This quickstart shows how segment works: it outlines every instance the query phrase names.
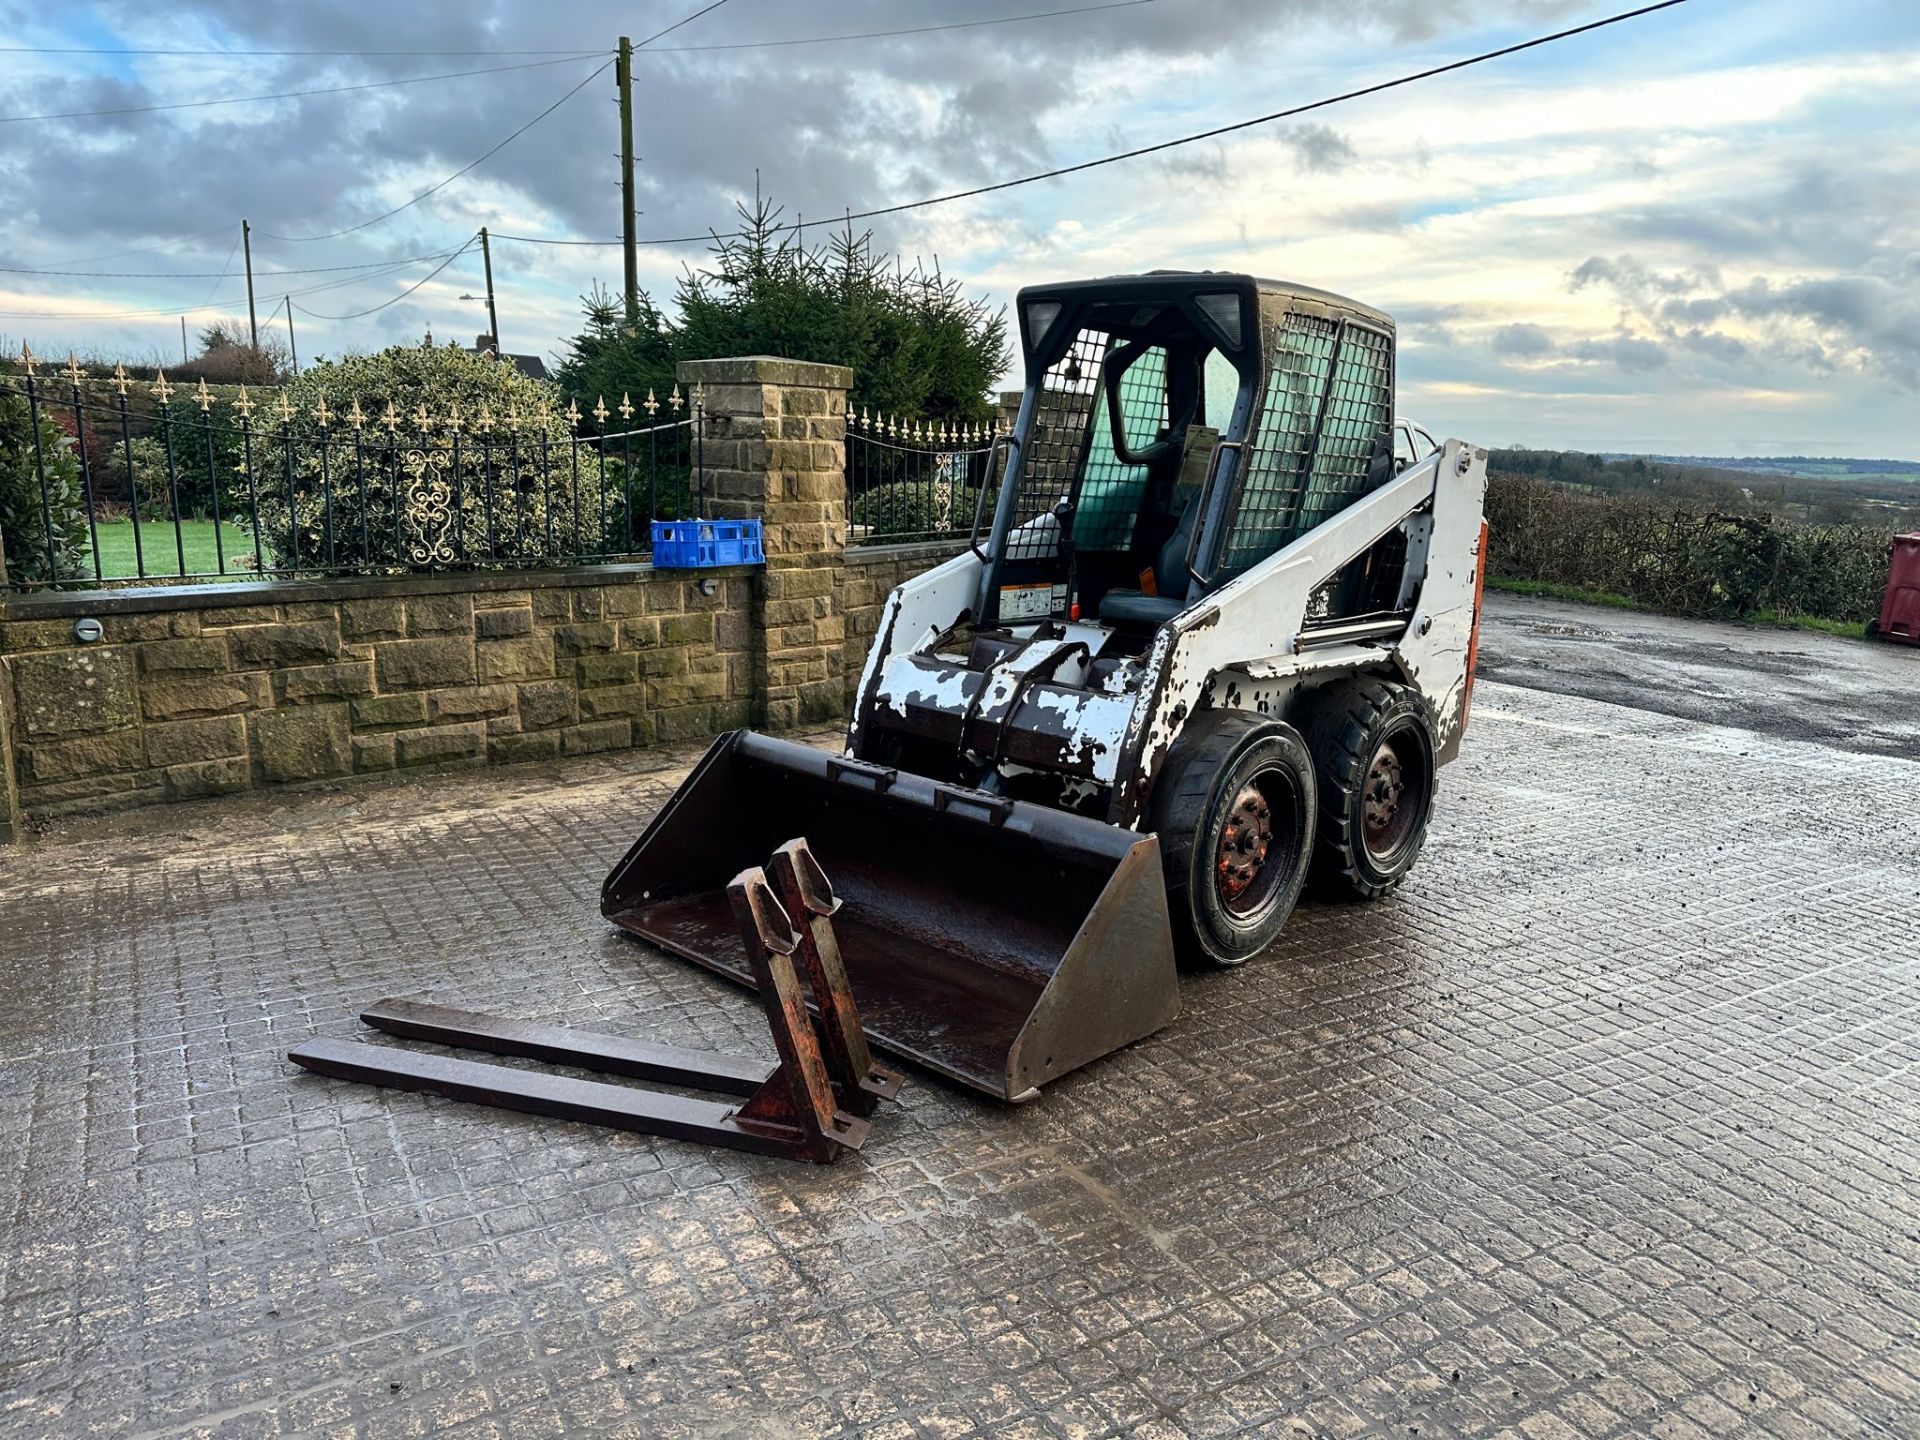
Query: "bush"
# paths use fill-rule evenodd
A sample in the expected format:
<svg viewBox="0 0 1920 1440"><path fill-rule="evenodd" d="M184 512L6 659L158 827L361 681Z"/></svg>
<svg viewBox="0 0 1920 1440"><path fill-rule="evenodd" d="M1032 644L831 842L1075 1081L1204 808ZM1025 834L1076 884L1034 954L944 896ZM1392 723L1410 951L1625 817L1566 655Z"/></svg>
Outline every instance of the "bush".
<svg viewBox="0 0 1920 1440"><path fill-rule="evenodd" d="M90 542L79 465L72 437L62 432L44 413L39 418L37 455L32 410L23 395L0 389L0 535L9 581L16 584L78 579L89 573ZM43 509L41 480L44 473L46 494ZM52 529L51 555L48 542L49 521Z"/></svg>
<svg viewBox="0 0 1920 1440"><path fill-rule="evenodd" d="M312 366L282 391L294 419L264 405L254 419L252 479L262 536L277 568L321 568L333 562L445 569L502 560L559 559L631 548L619 466L610 459L604 471L590 448L575 452L556 389L492 358L448 347L404 346ZM346 412L356 400L366 417L358 456ZM392 432L380 421L389 404L402 419ZM332 418L323 432L315 415L323 400ZM490 443L482 440L482 417L493 421ZM414 417L425 413L425 433Z"/></svg>
<svg viewBox="0 0 1920 1440"><path fill-rule="evenodd" d="M1733 515L1662 504L1644 495L1582 495L1531 477L1497 475L1490 480L1487 497L1490 542L1489 573L1501 579L1547 583L1615 593L1649 608L1684 615L1744 619L1760 613L1858 623L1878 612L1886 579L1891 532L1860 525L1795 525L1764 516Z"/></svg>
<svg viewBox="0 0 1920 1440"><path fill-rule="evenodd" d="M851 499L851 522L857 527L867 527L866 543L875 543L895 538L904 539L930 538L971 531L980 493L976 487L928 482L897 482L882 484Z"/></svg>

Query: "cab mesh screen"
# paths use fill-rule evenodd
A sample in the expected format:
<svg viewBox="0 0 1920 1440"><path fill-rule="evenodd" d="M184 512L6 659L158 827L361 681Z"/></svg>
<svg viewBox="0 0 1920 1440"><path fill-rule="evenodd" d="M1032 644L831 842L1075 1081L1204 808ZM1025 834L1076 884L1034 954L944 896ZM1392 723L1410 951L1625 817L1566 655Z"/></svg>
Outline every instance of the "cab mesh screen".
<svg viewBox="0 0 1920 1440"><path fill-rule="evenodd" d="M1057 503L1071 495L1086 440L1088 420L1099 390L1100 366L1112 341L1105 331L1083 329L1063 356L1049 368L1038 397L1004 554L1012 560L1048 559L1059 552L1058 528L1050 523L1030 525L1032 521L1051 514Z"/></svg>
<svg viewBox="0 0 1920 1440"><path fill-rule="evenodd" d="M1148 466L1123 463L1115 453L1107 410L1105 386L1096 393L1086 462L1073 520L1075 547L1084 551L1122 551L1129 549L1148 480ZM1129 448L1137 451L1154 441L1168 424L1165 349L1156 346L1141 352L1120 378L1118 386L1122 424Z"/></svg>
<svg viewBox="0 0 1920 1440"><path fill-rule="evenodd" d="M1391 424L1392 350L1389 338L1366 328L1313 316L1289 314L1276 330L1264 402L1217 573L1223 578L1248 569L1366 493L1374 440L1387 434Z"/></svg>

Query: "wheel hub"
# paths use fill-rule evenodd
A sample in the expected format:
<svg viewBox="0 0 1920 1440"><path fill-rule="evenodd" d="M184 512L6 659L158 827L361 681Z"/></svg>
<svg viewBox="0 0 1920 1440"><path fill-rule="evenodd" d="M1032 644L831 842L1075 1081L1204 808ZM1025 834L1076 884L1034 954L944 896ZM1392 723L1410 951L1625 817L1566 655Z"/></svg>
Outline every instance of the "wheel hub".
<svg viewBox="0 0 1920 1440"><path fill-rule="evenodd" d="M1379 851L1391 848L1402 799L1406 786L1402 763L1390 744L1383 743L1377 750L1370 764L1363 790L1364 820L1369 848Z"/></svg>
<svg viewBox="0 0 1920 1440"><path fill-rule="evenodd" d="M1266 862L1273 839L1271 805L1256 786L1248 784L1237 794L1221 833L1216 864L1216 883L1221 898L1230 904L1241 899L1252 890Z"/></svg>

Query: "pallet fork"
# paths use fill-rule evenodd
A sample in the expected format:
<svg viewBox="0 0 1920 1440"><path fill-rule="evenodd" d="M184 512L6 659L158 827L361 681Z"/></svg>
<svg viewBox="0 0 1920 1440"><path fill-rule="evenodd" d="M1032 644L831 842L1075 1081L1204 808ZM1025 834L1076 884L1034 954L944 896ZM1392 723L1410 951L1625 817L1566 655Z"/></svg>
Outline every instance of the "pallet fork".
<svg viewBox="0 0 1920 1440"><path fill-rule="evenodd" d="M413 1090L556 1118L825 1163L864 1143L877 1102L897 1097L903 1077L871 1060L831 923L841 903L803 838L779 846L766 869L751 866L736 876L726 890L779 1058L776 1064L481 1014L408 1000L383 999L361 1013L363 1023L392 1035L743 1098L744 1105L694 1099L643 1089L333 1038L310 1039L288 1055L305 1069L330 1077ZM821 1016L817 1032L794 963L797 955Z"/></svg>

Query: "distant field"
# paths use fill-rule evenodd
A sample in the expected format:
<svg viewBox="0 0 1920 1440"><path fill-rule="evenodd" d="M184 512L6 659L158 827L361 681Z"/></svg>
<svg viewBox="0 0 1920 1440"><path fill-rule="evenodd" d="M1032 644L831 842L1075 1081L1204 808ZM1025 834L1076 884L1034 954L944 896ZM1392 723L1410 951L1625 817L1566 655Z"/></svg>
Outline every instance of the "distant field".
<svg viewBox="0 0 1920 1440"><path fill-rule="evenodd" d="M252 572L239 566L242 557L251 562L254 553L251 532L232 525L221 525L220 545L216 546L216 526L210 521L182 521L180 527L181 546L177 546L172 522L143 523L140 528L140 548L146 577L227 574L238 580L252 578ZM96 532L102 578L126 578L139 576L133 523L129 521L101 522ZM184 570L179 560L183 545L185 560ZM219 547L224 546L224 571Z"/></svg>

